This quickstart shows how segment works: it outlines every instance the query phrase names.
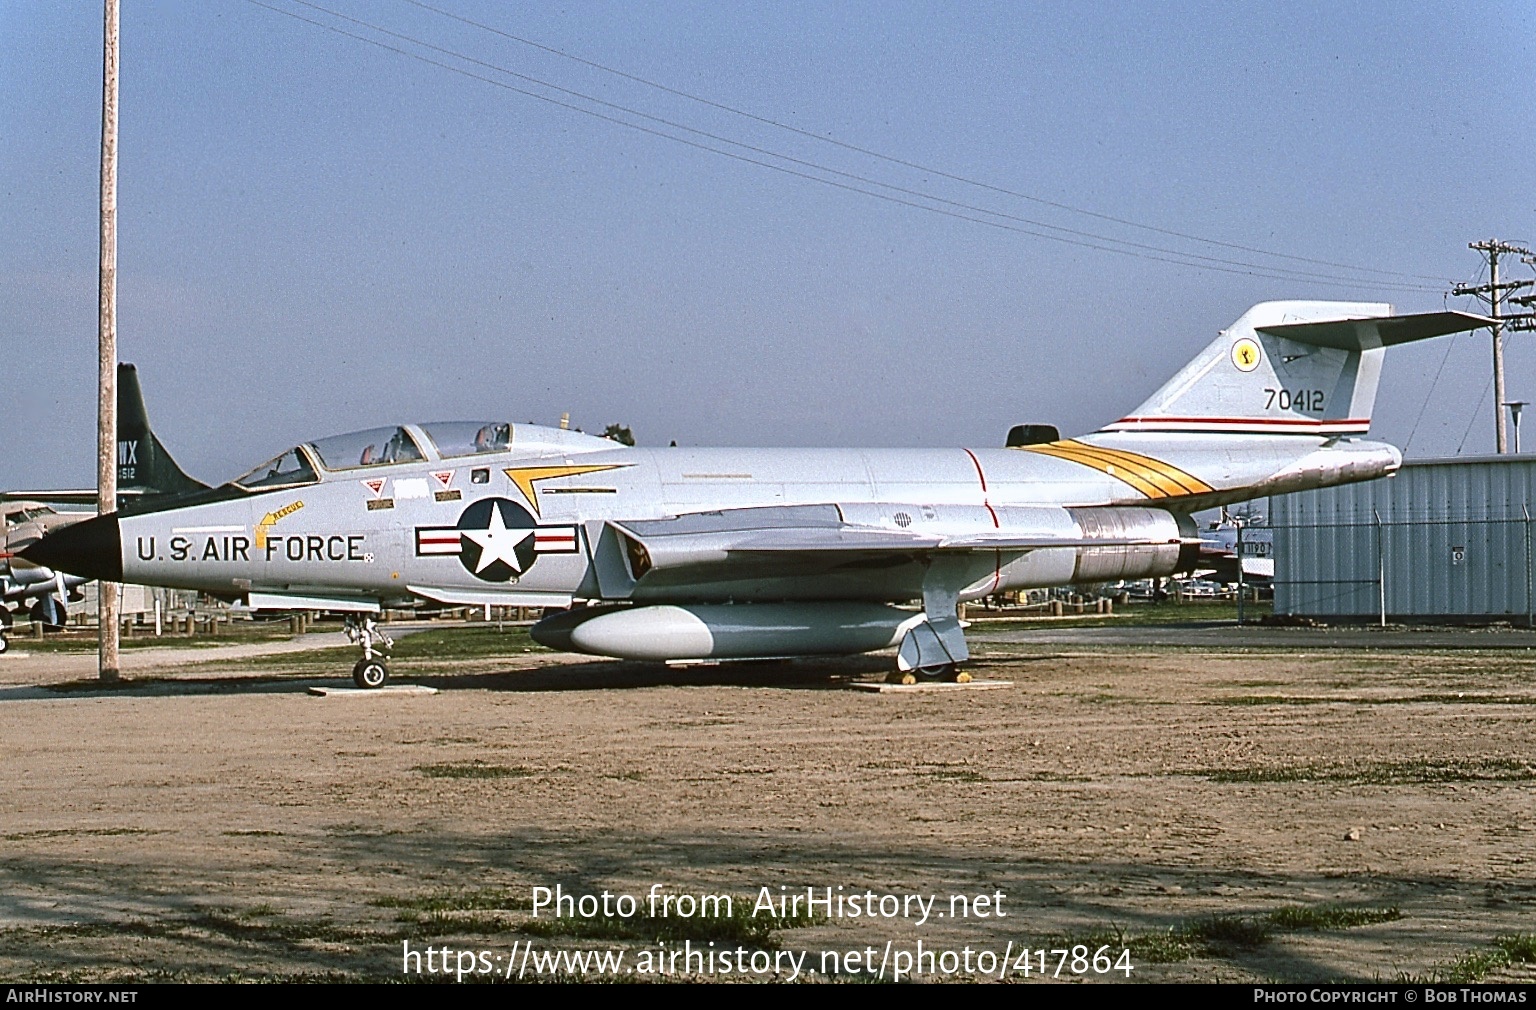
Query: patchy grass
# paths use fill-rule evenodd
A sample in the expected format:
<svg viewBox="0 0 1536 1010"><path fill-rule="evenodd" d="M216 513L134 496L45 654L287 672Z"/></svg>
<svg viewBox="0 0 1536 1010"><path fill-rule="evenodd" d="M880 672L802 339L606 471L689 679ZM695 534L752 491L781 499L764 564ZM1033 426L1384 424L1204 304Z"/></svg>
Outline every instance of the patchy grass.
<svg viewBox="0 0 1536 1010"><path fill-rule="evenodd" d="M1253 950L1269 941L1275 929L1268 916L1253 918L1235 915L1217 915L1200 920L1184 928L1189 938L1212 950Z"/></svg>
<svg viewBox="0 0 1536 1010"><path fill-rule="evenodd" d="M444 627L412 632L397 639L389 654L390 661L401 674L406 667L419 671L431 671L473 660L491 660L531 653L550 653L547 649L532 642L525 626L507 626L500 630L489 625L461 626L446 623ZM342 656L349 665L357 653L355 646L317 646L311 650L271 654L242 659L239 664L245 669L300 674L334 674L341 668ZM389 633L390 625L380 625L381 630Z"/></svg>
<svg viewBox="0 0 1536 1010"><path fill-rule="evenodd" d="M539 774L544 770L521 765L512 766L488 764L478 761L464 763L441 763L415 766L414 770L430 778L475 779L491 779L515 777L527 777Z"/></svg>
<svg viewBox="0 0 1536 1010"><path fill-rule="evenodd" d="M1536 934L1516 934L1498 937L1489 948L1473 951L1456 960L1436 967L1426 976L1420 977L1403 975L1396 978L1395 982L1428 984L1443 983L1476 983L1492 973L1516 964L1536 964Z"/></svg>
<svg viewBox="0 0 1536 1010"><path fill-rule="evenodd" d="M1113 951L1129 948L1133 964L1171 964L1201 955L1220 957L1259 948L1279 934L1309 931L1334 931L1401 919L1398 907L1368 908L1334 905L1314 906L1288 906L1255 916L1219 915L1195 919L1163 931L1140 935L1128 935L1121 929L1091 931L1087 934L1052 937L1040 942L1040 946L1052 949L1084 945L1092 952L1107 945Z"/></svg>
<svg viewBox="0 0 1536 1010"><path fill-rule="evenodd" d="M988 776L969 768L948 766L928 766L917 768L915 773L931 779L941 781L969 783L989 782Z"/></svg>
<svg viewBox="0 0 1536 1010"><path fill-rule="evenodd" d="M1536 705L1536 697L1455 693L1457 694L1423 694L1394 697L1239 695L1213 699L1205 704L1218 705L1245 706L1341 704L1368 705L1417 704L1521 705ZM1346 683L1337 686L1346 687L1359 686Z"/></svg>
<svg viewBox="0 0 1536 1010"><path fill-rule="evenodd" d="M1357 765L1303 765L1200 770L1192 773L1218 783L1272 783L1311 782L1392 785L1445 783L1475 781L1528 781L1536 776L1536 768L1524 760L1491 758L1460 762L1438 759L1380 762Z"/></svg>
<svg viewBox="0 0 1536 1010"><path fill-rule="evenodd" d="M132 638L119 636L122 651L149 648L195 649L226 645L289 640L292 636L287 622L259 623L237 621L221 625L218 635L203 633L192 636L167 633L157 637L153 633L153 626L136 628ZM33 652L57 653L94 653L99 649L97 630L70 628L60 632L49 632L40 640L19 632L13 632L11 640L13 647Z"/></svg>
<svg viewBox="0 0 1536 1010"><path fill-rule="evenodd" d="M10 947L27 938L51 942L72 938L133 936L158 939L203 941L209 935L242 942L296 946L316 941L343 943L370 943L402 938L408 934L398 931L382 931L339 925L326 918L308 920L278 919L269 914L210 910L189 916L156 921L141 919L122 922L80 923L56 926L28 927L0 930L0 941ZM250 921L260 918L274 921Z"/></svg>
<svg viewBox="0 0 1536 1010"><path fill-rule="evenodd" d="M820 919L806 914L778 915L753 915L750 899L731 900L729 911L721 914L684 917L678 915L652 916L645 910L631 917L603 915L589 918L569 917L530 919L521 924L519 931L526 934L548 938L635 940L648 942L690 940L696 943L715 942L722 945L742 945L775 950L778 946L777 933L782 930L807 927L819 923Z"/></svg>
<svg viewBox="0 0 1536 1010"><path fill-rule="evenodd" d="M531 897L500 888L463 891L443 891L409 897L383 896L371 900L371 906L398 910L396 920L437 935L458 933L485 934L516 933L548 939L656 941L694 941L777 949L779 931L811 925L821 920L807 915L753 915L750 898L732 898L724 912L685 917L676 914L651 916L643 909L635 916L600 915L591 917L547 915L530 919L525 913L531 909Z"/></svg>
<svg viewBox="0 0 1536 1010"><path fill-rule="evenodd" d="M1141 602L1119 607L1110 615L1089 614L1073 615L1069 605L1067 614L1060 618L1039 615L1039 610L1027 616L1014 613L1004 614L974 607L968 609L967 619L980 622L976 627L977 632L985 633L989 619L1023 619L1033 626L1089 627L1111 625L1171 625L1192 622L1237 622L1236 601L1212 601L1177 603L1170 599L1159 603ZM1271 602L1265 601L1257 604L1249 602L1245 607L1245 622L1255 623L1272 612Z"/></svg>
<svg viewBox="0 0 1536 1010"><path fill-rule="evenodd" d="M401 637L395 645L391 656L398 661L413 660L446 661L479 658L491 658L533 652L551 652L532 641L525 626L507 626L500 630L492 626L434 628Z"/></svg>
<svg viewBox="0 0 1536 1010"><path fill-rule="evenodd" d="M137 828L117 827L119 828L95 828L43 829L11 833L0 835L0 839L11 841L65 837L96 836L148 835L164 833L163 831Z"/></svg>
<svg viewBox="0 0 1536 1010"><path fill-rule="evenodd" d="M1273 926L1285 932L1316 931L1335 931L1402 919L1402 913L1398 907L1366 908L1337 905L1320 905L1316 906L1289 906L1269 912L1267 917Z"/></svg>
<svg viewBox="0 0 1536 1010"><path fill-rule="evenodd" d="M443 891L412 897L383 896L369 901L372 906L424 913L528 910L531 906L531 899L525 896L517 897L510 890L499 888L486 888L466 891Z"/></svg>

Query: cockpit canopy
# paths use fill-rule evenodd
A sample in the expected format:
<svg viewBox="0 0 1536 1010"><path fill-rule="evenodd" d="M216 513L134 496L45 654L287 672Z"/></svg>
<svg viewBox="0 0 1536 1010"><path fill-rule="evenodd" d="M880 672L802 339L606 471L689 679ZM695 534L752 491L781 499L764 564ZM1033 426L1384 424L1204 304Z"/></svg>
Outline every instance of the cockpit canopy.
<svg viewBox="0 0 1536 1010"><path fill-rule="evenodd" d="M403 427L384 427L328 437L308 443L308 447L314 452L323 468L330 471L421 461L426 458L413 438Z"/></svg>
<svg viewBox="0 0 1536 1010"><path fill-rule="evenodd" d="M422 425L421 429L432 442L441 457L447 458L508 451L512 441L512 424L456 421L452 422L434 422Z"/></svg>
<svg viewBox="0 0 1536 1010"><path fill-rule="evenodd" d="M409 428L398 426L377 428L329 437L300 445L253 469L232 483L248 490L263 490L318 482L320 471L332 472L423 461L428 458L418 439L425 439L438 458L448 459L508 451L513 441L513 424L503 422L451 421L430 423Z"/></svg>

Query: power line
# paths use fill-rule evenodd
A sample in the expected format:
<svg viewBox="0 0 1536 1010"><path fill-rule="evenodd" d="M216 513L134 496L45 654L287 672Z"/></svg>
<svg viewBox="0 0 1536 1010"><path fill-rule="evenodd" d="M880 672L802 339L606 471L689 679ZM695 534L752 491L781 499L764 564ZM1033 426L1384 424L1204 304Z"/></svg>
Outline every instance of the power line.
<svg viewBox="0 0 1536 1010"><path fill-rule="evenodd" d="M556 85L303 0L291 1L368 29L595 105L757 154L914 198L906 199L728 151L541 94L262 2L247 0L254 5L319 28L549 104L690 147L821 184L893 203L1003 230L1090 249L1210 271L1288 281L1303 280L1316 285L1354 290L1368 288L1408 291L1440 290L1421 285L1360 279L1339 279L1290 268L1227 260L1070 229L954 201L925 192L904 188L739 142ZM951 210L915 201L924 200L956 208ZM1040 232L1037 227L1063 233ZM1019 227L1006 221L1031 226Z"/></svg>
<svg viewBox="0 0 1536 1010"><path fill-rule="evenodd" d="M1437 286L1445 282L1445 278L1358 266L1273 251L1215 239L1134 221L1021 192L818 134L811 131L654 81L517 35L418 0L404 0L409 4L461 23L609 74L691 101L810 139L892 164L1044 206L1168 236L1254 254L1360 272L1435 282Z"/></svg>

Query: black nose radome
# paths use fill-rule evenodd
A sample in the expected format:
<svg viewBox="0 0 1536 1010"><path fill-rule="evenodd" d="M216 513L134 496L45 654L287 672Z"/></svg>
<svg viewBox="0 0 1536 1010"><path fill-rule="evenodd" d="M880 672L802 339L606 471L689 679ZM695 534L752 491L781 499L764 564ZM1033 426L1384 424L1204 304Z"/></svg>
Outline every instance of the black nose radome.
<svg viewBox="0 0 1536 1010"><path fill-rule="evenodd" d="M21 551L18 556L34 564L84 578L120 582L123 578L123 566L118 516L114 512L57 529Z"/></svg>

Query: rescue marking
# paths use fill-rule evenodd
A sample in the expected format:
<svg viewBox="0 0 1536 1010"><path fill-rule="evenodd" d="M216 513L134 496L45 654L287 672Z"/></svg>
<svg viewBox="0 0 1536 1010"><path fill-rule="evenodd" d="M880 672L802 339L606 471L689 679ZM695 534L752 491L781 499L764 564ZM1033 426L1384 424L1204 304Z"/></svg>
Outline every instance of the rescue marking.
<svg viewBox="0 0 1536 1010"><path fill-rule="evenodd" d="M296 501L264 515L261 521L253 527L254 547L264 550L269 530L279 521L303 508L304 504L301 499Z"/></svg>

